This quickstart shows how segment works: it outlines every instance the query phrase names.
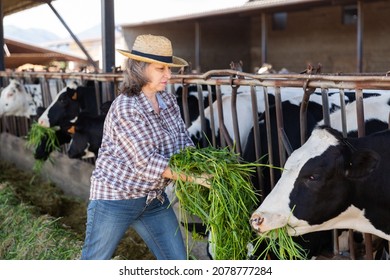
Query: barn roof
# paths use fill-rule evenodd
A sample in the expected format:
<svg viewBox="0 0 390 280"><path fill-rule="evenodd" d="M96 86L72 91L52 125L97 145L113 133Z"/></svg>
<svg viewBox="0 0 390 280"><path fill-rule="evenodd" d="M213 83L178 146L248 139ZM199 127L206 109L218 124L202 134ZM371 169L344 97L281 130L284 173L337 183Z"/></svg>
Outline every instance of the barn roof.
<svg viewBox="0 0 390 280"><path fill-rule="evenodd" d="M48 66L54 61L72 61L84 64L88 64L88 60L77 56L40 47L10 39L4 38L4 42L5 46L4 51L5 54L4 59L5 68L14 69L27 63ZM55 1L56 0L0 0L2 2L3 10L3 16L9 15Z"/></svg>
<svg viewBox="0 0 390 280"><path fill-rule="evenodd" d="M32 8L49 2L56 1L54 0L2 0L3 10L3 15L6 16L15 13Z"/></svg>
<svg viewBox="0 0 390 280"><path fill-rule="evenodd" d="M65 53L52 50L13 40L5 38L4 40L5 46L5 64L6 68L13 69L18 67L27 63L42 65L47 66L54 61L72 61L87 64L88 60L87 59Z"/></svg>

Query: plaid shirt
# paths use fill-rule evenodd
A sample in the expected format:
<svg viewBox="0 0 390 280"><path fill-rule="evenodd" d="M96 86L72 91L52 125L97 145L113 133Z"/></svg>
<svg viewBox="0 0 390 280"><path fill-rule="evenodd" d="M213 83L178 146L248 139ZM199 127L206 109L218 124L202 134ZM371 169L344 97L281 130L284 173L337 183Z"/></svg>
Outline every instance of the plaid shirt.
<svg viewBox="0 0 390 280"><path fill-rule="evenodd" d="M117 97L112 104L105 120L102 142L91 179L90 199L118 200L144 197L148 196L147 203L156 197L161 199L161 193L171 181L161 176L168 165L171 156L188 146L193 146L179 109L177 102L172 94L165 92L158 92L157 97L160 109L160 114L155 113L150 103L144 94L130 97L122 94Z"/></svg>

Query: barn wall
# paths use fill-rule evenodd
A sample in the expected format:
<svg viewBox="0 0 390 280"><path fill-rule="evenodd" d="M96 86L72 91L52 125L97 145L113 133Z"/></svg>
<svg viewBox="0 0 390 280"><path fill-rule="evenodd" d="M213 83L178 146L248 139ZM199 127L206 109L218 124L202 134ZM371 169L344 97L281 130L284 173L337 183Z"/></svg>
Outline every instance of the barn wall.
<svg viewBox="0 0 390 280"><path fill-rule="evenodd" d="M231 16L233 17L205 20L200 23L201 35L201 46L200 50L201 54L201 66L202 71L206 71L216 69L229 69L231 60L237 62L241 60L243 63L243 71L250 71L250 40L250 30L248 27L250 24L249 18L241 18Z"/></svg>
<svg viewBox="0 0 390 280"><path fill-rule="evenodd" d="M279 70L284 67L293 72L299 72L306 68L308 63L315 65L320 62L323 66L323 72L332 73L340 72L349 73L357 71L357 25L342 25L342 5L331 5L327 7L320 7L288 12L287 26L285 30L272 30L271 14L267 15L268 29L268 63L272 64L275 70ZM198 19L201 31L200 63L202 72L214 69L224 69L229 68L230 61L242 60L244 64L244 72L253 73L256 67L261 66L261 10L245 14L234 14ZM390 70L390 58L388 54L390 50L390 36L388 30L390 23L390 1L377 1L373 3L365 1L364 5L363 50L363 72L385 72ZM131 46L137 34L148 33L165 35L172 40L176 54L186 59L194 65L195 61L195 22L193 18L187 21L169 22L162 22L158 24L123 27L125 41Z"/></svg>
<svg viewBox="0 0 390 280"><path fill-rule="evenodd" d="M288 13L287 26L286 30L278 31L269 30L268 62L272 64L276 70L284 67L295 72L303 71L308 63L315 65L322 63L324 72L355 72L356 68L356 27L353 25L341 25L341 6L334 6L336 7L319 8L306 11ZM272 29L270 22L269 23L270 29Z"/></svg>
<svg viewBox="0 0 390 280"><path fill-rule="evenodd" d="M255 73L259 67L261 67L262 58L261 57L261 16L255 17L251 17L250 28L250 59L249 68L251 68L246 71L250 73Z"/></svg>
<svg viewBox="0 0 390 280"><path fill-rule="evenodd" d="M249 41L249 22L247 18L242 18L231 20L222 19L218 19L203 20L199 21L201 32L200 54L201 72L216 69L225 69L229 68L230 62L242 60L244 63L244 71L249 69L250 62ZM171 40L174 51L174 55L184 58L195 68L195 23L192 21L180 21L153 25L149 25L124 28L124 37L127 44L127 48L131 48L136 37L141 34L152 34L165 36Z"/></svg>
<svg viewBox="0 0 390 280"><path fill-rule="evenodd" d="M386 72L390 70L390 58L389 54L390 50L390 11L390 0L378 3L366 4L365 15L365 21L364 38L365 42L364 49L364 53L365 57L364 62L364 72Z"/></svg>
<svg viewBox="0 0 390 280"><path fill-rule="evenodd" d="M322 63L324 72L356 72L357 51L356 49L357 39L356 25L342 25L342 6L329 6L331 7L318 8L288 13L287 26L286 30L272 30L271 16L268 16L268 61L278 70L284 67L292 71L297 72L306 68L307 63L315 64ZM364 26L363 31L364 49L363 72L384 72L389 71L390 59L388 55L390 43L390 36L387 31L390 23L390 1L369 3L364 4ZM256 39L260 34L260 17L252 19L253 28L258 32L252 32L252 56L256 60L260 55L261 48L260 41Z"/></svg>

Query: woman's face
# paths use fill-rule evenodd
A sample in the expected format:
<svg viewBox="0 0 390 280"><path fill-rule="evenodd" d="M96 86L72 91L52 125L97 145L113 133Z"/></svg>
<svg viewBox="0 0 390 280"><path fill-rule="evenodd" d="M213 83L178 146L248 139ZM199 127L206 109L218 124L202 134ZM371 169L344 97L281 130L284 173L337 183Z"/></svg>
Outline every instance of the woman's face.
<svg viewBox="0 0 390 280"><path fill-rule="evenodd" d="M165 90L167 83L171 76L171 71L169 67L162 64L156 63L150 63L145 69L145 74L149 81L141 90L145 93L155 93L159 91Z"/></svg>

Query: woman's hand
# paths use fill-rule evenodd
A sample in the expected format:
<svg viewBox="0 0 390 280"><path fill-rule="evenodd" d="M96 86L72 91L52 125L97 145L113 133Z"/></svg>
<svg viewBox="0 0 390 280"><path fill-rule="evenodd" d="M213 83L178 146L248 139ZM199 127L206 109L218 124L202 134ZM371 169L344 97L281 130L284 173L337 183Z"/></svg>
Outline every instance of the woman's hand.
<svg viewBox="0 0 390 280"><path fill-rule="evenodd" d="M164 171L162 175L165 178L176 180L181 180L201 185L205 187L210 188L211 186L211 179L214 177L210 174L205 173L198 175L196 175L188 176L184 174L181 174L173 172L168 166Z"/></svg>
<svg viewBox="0 0 390 280"><path fill-rule="evenodd" d="M197 177L193 177L191 181L196 184L198 184L208 188L211 188L211 181L213 177L211 174L208 174L204 173Z"/></svg>

